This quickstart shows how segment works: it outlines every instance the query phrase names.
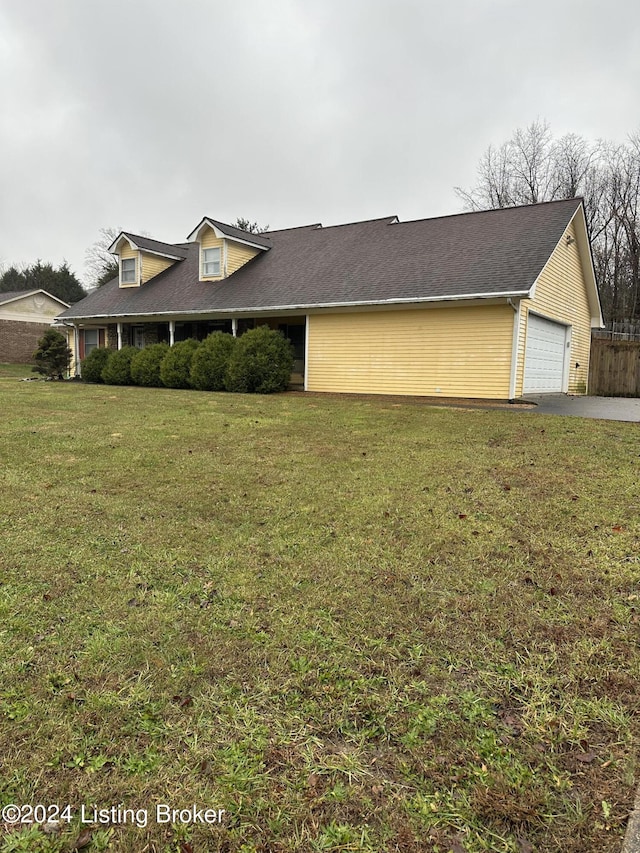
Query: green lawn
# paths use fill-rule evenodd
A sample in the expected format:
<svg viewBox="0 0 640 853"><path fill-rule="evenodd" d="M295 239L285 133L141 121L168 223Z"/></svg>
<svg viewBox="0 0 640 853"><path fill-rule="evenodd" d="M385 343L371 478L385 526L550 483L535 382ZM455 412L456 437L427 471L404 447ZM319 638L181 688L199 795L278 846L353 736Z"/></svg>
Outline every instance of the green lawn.
<svg viewBox="0 0 640 853"><path fill-rule="evenodd" d="M636 425L544 417L521 412L433 408L419 402L289 395L261 397L22 381L4 371L0 387L0 803L71 804L71 822L52 834L0 824L0 851L65 851L86 840L86 851L262 851L469 851L600 853L619 850L637 779L640 573L640 444ZM221 825L156 823L155 804L225 810ZM150 810L146 828L117 816L113 824L80 824L80 806Z"/></svg>

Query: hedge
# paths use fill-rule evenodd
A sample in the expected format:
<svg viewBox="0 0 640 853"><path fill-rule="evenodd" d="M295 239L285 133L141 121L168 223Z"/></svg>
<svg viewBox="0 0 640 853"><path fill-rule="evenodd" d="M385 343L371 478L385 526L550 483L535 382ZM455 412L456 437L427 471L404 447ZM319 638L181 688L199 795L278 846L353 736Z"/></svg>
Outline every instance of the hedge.
<svg viewBox="0 0 640 853"><path fill-rule="evenodd" d="M193 356L190 377L191 385L198 390L209 391L225 391L227 370L231 356L237 346L237 339L230 334L221 332L214 332L205 339Z"/></svg>
<svg viewBox="0 0 640 853"><path fill-rule="evenodd" d="M134 383L141 386L152 387L162 386L160 371L162 362L169 350L168 344L164 343L157 343L138 350L131 360L131 378Z"/></svg>
<svg viewBox="0 0 640 853"><path fill-rule="evenodd" d="M106 384L125 385L132 384L131 371L131 362L133 358L140 350L132 346L126 346L119 350L110 351L109 357L102 371L102 379Z"/></svg>
<svg viewBox="0 0 640 853"><path fill-rule="evenodd" d="M265 325L246 332L239 338L230 358L226 378L226 387L228 391L255 393L272 393L285 390L289 384L294 362L294 353L292 343L281 334Z"/></svg>
<svg viewBox="0 0 640 853"><path fill-rule="evenodd" d="M102 347L95 347L81 363L81 375L83 380L92 383L103 383L102 372L113 350Z"/></svg>
<svg viewBox="0 0 640 853"><path fill-rule="evenodd" d="M190 377L191 366L194 355L200 346L199 342L193 339L188 339L174 344L164 356L160 369L160 377L164 386L172 388L187 388L191 386Z"/></svg>

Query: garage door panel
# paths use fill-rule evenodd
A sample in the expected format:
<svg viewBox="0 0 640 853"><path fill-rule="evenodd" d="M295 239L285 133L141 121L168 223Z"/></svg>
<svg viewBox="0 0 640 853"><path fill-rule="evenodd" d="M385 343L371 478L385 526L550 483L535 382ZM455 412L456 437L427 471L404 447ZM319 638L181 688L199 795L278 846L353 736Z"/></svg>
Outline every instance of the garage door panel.
<svg viewBox="0 0 640 853"><path fill-rule="evenodd" d="M524 393L550 393L563 391L564 369L566 354L566 335L567 327L530 313L528 320L525 360Z"/></svg>

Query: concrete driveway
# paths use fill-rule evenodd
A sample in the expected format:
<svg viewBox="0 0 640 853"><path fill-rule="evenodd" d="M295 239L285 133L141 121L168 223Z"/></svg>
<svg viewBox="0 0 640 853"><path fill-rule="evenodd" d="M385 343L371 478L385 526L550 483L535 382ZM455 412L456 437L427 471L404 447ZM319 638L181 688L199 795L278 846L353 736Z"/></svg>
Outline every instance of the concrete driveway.
<svg viewBox="0 0 640 853"><path fill-rule="evenodd" d="M568 415L589 418L621 421L640 422L640 398L625 398L578 396L571 396L564 394L544 394L540 395L526 395L526 400L535 403L536 407L527 411L540 414Z"/></svg>

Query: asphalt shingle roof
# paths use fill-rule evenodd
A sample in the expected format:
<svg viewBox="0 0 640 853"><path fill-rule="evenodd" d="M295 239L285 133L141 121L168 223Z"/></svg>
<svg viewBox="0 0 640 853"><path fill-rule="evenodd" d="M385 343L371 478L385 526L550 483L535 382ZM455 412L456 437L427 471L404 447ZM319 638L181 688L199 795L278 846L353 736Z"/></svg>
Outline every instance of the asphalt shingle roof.
<svg viewBox="0 0 640 853"><path fill-rule="evenodd" d="M317 225L265 233L273 248L257 256L231 276L219 282L200 282L198 244L182 244L186 257L139 288L120 289L116 278L60 315L64 318L108 317L253 311L260 312L277 309L462 298L528 293L581 203L580 198L527 206L398 223L395 217L324 228Z"/></svg>
<svg viewBox="0 0 640 853"><path fill-rule="evenodd" d="M179 245L170 244L127 232L122 232L123 235L129 238L142 250L147 250L154 253L168 254L182 258L186 257L186 250Z"/></svg>
<svg viewBox="0 0 640 853"><path fill-rule="evenodd" d="M205 217L200 224L205 221L214 225L223 233L230 238L236 238L266 248L270 248L272 244L265 232L258 233L248 232L226 224L209 217Z"/></svg>
<svg viewBox="0 0 640 853"><path fill-rule="evenodd" d="M23 297L31 293L37 292L35 291L38 289L31 288L19 291L3 292L0 293L0 303L7 302L15 298Z"/></svg>

